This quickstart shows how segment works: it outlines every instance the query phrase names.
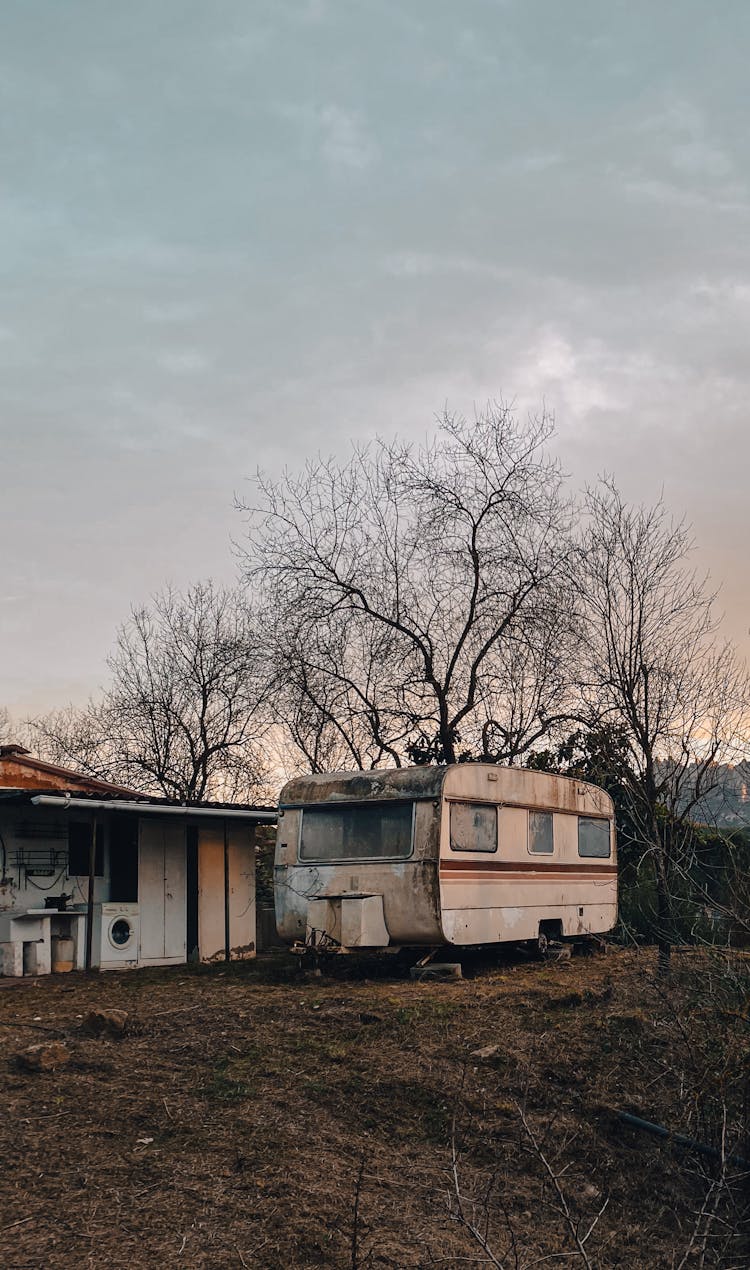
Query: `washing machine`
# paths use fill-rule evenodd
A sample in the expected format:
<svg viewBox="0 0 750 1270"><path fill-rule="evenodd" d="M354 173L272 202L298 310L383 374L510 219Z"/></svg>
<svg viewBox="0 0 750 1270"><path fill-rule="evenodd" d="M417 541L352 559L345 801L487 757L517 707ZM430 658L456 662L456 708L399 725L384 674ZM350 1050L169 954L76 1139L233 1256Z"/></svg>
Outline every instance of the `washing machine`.
<svg viewBox="0 0 750 1270"><path fill-rule="evenodd" d="M94 906L93 922L92 961L101 969L127 969L137 966L139 959L140 936L138 903L102 902Z"/></svg>

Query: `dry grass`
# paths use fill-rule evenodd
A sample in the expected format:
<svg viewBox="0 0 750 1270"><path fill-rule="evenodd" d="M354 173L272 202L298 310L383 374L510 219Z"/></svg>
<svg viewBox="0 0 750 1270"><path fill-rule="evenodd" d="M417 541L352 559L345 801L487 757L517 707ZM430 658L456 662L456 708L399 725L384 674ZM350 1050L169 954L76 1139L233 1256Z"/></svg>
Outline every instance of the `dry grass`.
<svg viewBox="0 0 750 1270"><path fill-rule="evenodd" d="M679 1265L705 1193L705 1163L622 1127L606 1107L631 1110L690 1134L712 1133L699 1090L715 1057L713 1033L691 1005L689 964L666 996L654 988L652 956L625 952L543 965L512 956L497 966L475 964L464 981L419 984L390 978L300 978L282 956L225 968L60 977L17 983L0 990L0 1069L3 1085L0 1263L6 1267L252 1267L457 1266L489 1264L457 1213L450 1161L454 1149L464 1208L487 1232L488 1244L508 1267L575 1250L571 1236L521 1119L521 1110L555 1170L565 1166L561 1184L582 1231L610 1198L586 1248L594 1266L654 1269ZM21 1074L12 1060L16 1051L45 1037L67 1041L71 1062L53 1073ZM82 1015L94 1005L127 1009L134 1026L122 1041L88 1037L81 1030ZM734 1240L731 1255L709 1243L705 1265L746 1265L747 1247ZM722 1046L736 1038L738 1071L747 1057L746 1023L728 1020ZM498 1048L482 1061L470 1055L486 1045Z"/></svg>

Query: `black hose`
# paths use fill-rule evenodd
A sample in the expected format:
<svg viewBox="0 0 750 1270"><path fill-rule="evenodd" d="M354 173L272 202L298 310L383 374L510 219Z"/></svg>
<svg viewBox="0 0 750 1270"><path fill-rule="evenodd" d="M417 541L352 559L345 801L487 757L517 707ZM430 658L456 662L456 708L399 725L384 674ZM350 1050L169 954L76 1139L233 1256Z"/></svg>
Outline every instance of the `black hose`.
<svg viewBox="0 0 750 1270"><path fill-rule="evenodd" d="M669 1129L626 1112L620 1111L616 1113L622 1123L694 1150L706 1156L747 1167L749 1163L744 1157L732 1154L726 1156L718 1149L681 1134L676 1133Z"/></svg>

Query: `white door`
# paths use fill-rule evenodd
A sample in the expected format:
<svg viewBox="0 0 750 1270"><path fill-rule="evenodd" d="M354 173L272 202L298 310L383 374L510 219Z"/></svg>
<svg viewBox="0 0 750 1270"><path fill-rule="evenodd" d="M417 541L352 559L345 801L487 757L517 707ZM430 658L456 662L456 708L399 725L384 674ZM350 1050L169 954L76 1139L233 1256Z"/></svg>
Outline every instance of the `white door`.
<svg viewBox="0 0 750 1270"><path fill-rule="evenodd" d="M186 901L186 846L184 826L144 819L140 822L139 845L139 907L141 938L141 962L166 964L185 961L187 912Z"/></svg>

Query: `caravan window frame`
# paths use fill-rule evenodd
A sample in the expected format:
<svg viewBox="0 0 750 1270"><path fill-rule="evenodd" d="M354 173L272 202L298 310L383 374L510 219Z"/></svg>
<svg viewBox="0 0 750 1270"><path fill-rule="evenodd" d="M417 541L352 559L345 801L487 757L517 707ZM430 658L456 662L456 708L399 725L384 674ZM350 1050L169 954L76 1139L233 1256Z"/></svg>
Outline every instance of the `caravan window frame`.
<svg viewBox="0 0 750 1270"><path fill-rule="evenodd" d="M497 853L499 848L499 839L500 827L499 812L501 804L494 802L489 802L478 799L450 798L446 800L448 808L448 846L450 851L459 854L478 854L484 856ZM489 849L474 846L470 847L454 846L452 835L452 814L455 806L485 809L494 813L495 823L494 846Z"/></svg>
<svg viewBox="0 0 750 1270"><path fill-rule="evenodd" d="M579 859L611 860L613 856L612 828L613 818L579 813L577 817L577 841L578 855ZM608 848L607 853L587 851L582 850L581 832L582 822L606 824L608 829L607 844Z"/></svg>
<svg viewBox="0 0 750 1270"><path fill-rule="evenodd" d="M334 867L340 864L351 864L364 865L401 863L413 858L415 849L416 809L418 799L414 799L390 799L349 800L336 802L311 803L300 806L299 824L296 856L298 865L321 867ZM411 810L409 851L405 854L369 856L338 856L325 859L316 859L302 855L302 838L305 814L309 812L342 811L346 809L356 809L389 806L410 806Z"/></svg>
<svg viewBox="0 0 750 1270"><path fill-rule="evenodd" d="M555 853L555 813L552 809L546 808L527 808L527 850L528 854L534 857L552 857ZM540 816L548 817L551 831L551 845L549 850L541 850L532 848L531 820L532 816Z"/></svg>

